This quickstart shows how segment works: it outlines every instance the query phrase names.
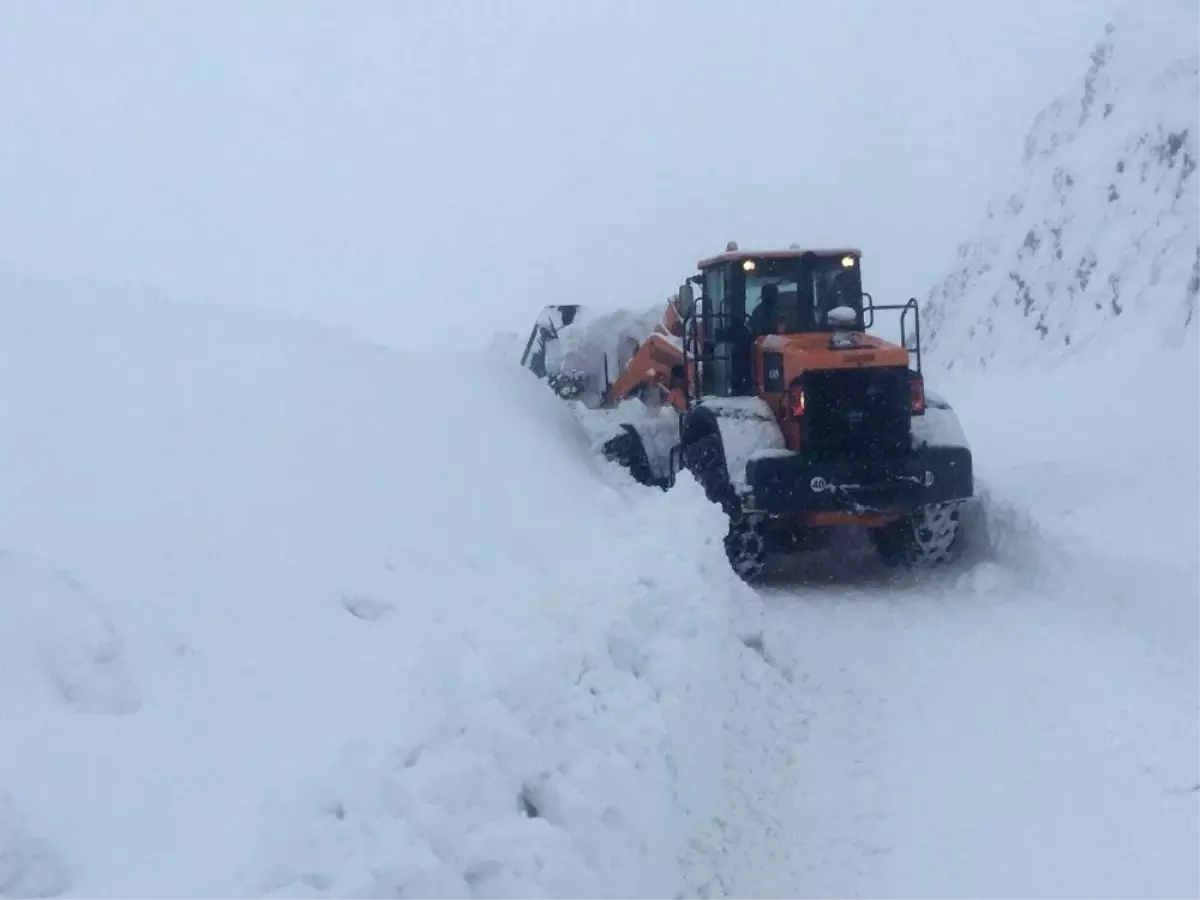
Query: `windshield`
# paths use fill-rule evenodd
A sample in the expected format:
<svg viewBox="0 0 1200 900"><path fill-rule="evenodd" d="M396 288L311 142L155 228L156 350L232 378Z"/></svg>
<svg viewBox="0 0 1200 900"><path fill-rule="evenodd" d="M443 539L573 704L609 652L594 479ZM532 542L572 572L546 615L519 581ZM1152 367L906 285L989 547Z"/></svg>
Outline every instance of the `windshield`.
<svg viewBox="0 0 1200 900"><path fill-rule="evenodd" d="M745 309L750 318L751 328L756 334L783 332L788 333L826 330L832 328L827 322L828 311L839 306L849 307L857 313L857 328L863 327L861 283L857 266L844 266L841 259L818 259L811 268L801 268L790 259L787 265L763 266L764 271L748 272L745 277Z"/></svg>

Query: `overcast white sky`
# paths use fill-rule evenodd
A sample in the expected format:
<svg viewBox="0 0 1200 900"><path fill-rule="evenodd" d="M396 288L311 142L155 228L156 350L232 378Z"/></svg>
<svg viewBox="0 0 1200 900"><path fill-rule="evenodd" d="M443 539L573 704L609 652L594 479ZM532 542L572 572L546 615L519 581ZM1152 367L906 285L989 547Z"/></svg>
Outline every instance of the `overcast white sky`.
<svg viewBox="0 0 1200 900"><path fill-rule="evenodd" d="M848 242L864 249L864 278L877 299L923 295L995 190L1005 188L1031 119L1044 104L1079 81L1116 0L744 0L588 0L327 2L73 2L0 3L0 270L9 275L153 285L177 294L275 306L348 327L399 347L428 345L436 327L482 342L497 329L525 330L543 303L563 301L646 305L666 297L699 260L734 238L744 246Z"/></svg>

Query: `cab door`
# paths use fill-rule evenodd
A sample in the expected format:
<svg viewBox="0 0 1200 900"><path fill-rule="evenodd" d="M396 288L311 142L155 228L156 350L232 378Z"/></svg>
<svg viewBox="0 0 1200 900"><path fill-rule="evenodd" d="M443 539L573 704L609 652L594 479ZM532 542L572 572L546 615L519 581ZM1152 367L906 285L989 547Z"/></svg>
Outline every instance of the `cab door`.
<svg viewBox="0 0 1200 900"><path fill-rule="evenodd" d="M702 395L719 396L730 396L733 376L731 362L735 346L730 339L730 325L735 321L732 306L734 294L729 276L729 265L716 265L705 270L702 308L705 336L700 379Z"/></svg>

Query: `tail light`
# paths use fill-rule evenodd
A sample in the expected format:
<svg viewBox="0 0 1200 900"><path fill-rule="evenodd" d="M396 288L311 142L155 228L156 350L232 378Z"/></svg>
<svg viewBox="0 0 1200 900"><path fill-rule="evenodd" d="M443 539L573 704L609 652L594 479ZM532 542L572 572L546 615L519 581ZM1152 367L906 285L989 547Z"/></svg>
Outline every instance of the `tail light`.
<svg viewBox="0 0 1200 900"><path fill-rule="evenodd" d="M804 389L798 386L791 389L789 397L789 409L793 417L803 417L805 410L805 405L806 401Z"/></svg>
<svg viewBox="0 0 1200 900"><path fill-rule="evenodd" d="M912 415L923 415L925 412L925 396L923 378L921 374L914 372L910 372L910 407Z"/></svg>

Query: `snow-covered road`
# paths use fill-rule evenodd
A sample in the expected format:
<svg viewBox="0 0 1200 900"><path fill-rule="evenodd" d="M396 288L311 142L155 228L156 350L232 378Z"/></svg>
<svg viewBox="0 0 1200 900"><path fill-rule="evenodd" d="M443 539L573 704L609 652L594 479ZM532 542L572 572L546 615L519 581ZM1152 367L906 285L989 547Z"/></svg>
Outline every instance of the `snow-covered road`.
<svg viewBox="0 0 1200 900"><path fill-rule="evenodd" d="M1200 774L1198 770L1196 424L1195 355L1182 356L1175 371L1065 370L1053 376L995 377L961 386L958 404L973 439L995 548L956 571L921 577L891 575L853 544L778 568L746 625L744 671L731 720L728 767L731 813L714 837L722 878L709 889L735 896L1195 896L1200 885Z"/></svg>
<svg viewBox="0 0 1200 900"><path fill-rule="evenodd" d="M1195 892L1196 826L1195 693L1192 681L1150 657L1137 638L1093 624L1079 607L1006 585L993 593L896 591L776 591L765 594L763 651L794 682L807 733L795 749L794 766L802 776L774 804L794 853L792 864L755 867L750 856L734 894L830 896L1181 896Z"/></svg>

